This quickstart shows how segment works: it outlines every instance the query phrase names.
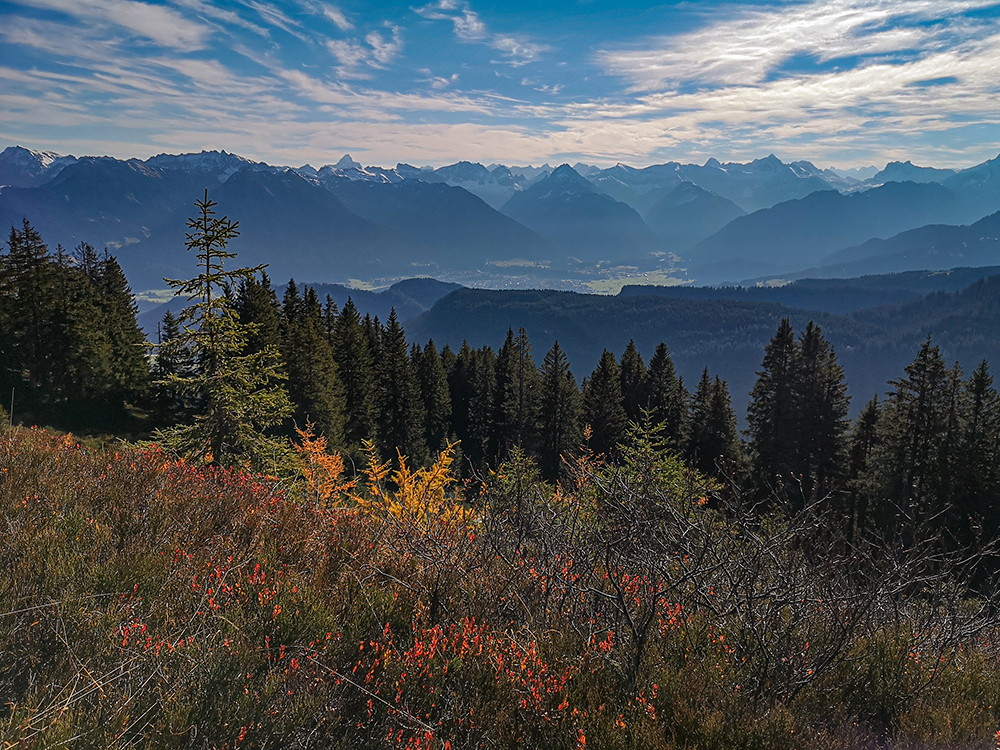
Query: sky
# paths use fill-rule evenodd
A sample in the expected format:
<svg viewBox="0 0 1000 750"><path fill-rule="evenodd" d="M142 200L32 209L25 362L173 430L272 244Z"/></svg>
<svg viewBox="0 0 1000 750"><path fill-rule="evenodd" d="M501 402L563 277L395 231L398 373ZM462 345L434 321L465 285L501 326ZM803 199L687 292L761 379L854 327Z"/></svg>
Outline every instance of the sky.
<svg viewBox="0 0 1000 750"><path fill-rule="evenodd" d="M584 161L589 164L743 161L774 153L785 161L807 159L822 167L882 166L892 159L933 166L966 167L1000 154L1000 2L984 0L816 0L633 2L602 0L89 0L0 0L0 147L15 144L63 153L145 158L154 154L223 149L276 165L329 164L347 152L364 164L445 165L460 160L517 165Z"/></svg>

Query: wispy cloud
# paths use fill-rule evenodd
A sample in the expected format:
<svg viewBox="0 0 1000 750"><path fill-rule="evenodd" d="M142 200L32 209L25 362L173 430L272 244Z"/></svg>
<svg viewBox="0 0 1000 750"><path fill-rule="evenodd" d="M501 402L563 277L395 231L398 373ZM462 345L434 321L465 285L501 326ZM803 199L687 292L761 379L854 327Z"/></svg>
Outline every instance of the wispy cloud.
<svg viewBox="0 0 1000 750"><path fill-rule="evenodd" d="M627 49L601 51L596 57L609 73L631 80L634 90L670 89L686 85L749 85L759 83L779 71L782 65L800 56L824 63L841 60L850 67L860 64L856 58L917 54L936 51L973 30L974 25L963 13L997 5L994 0L814 0L803 4L756 7L733 7L731 14L694 31L673 36L656 37ZM995 18L978 24L981 33L997 33Z"/></svg>
<svg viewBox="0 0 1000 750"><path fill-rule="evenodd" d="M497 65L499 61L516 67L537 61L544 52L550 51L551 47L545 44L535 43L518 36L491 33L486 24L467 2L456 0L436 0L436 2L414 9L416 13L427 19L448 21L453 24L455 36L464 43L482 43L502 53L506 59L492 62Z"/></svg>
<svg viewBox="0 0 1000 750"><path fill-rule="evenodd" d="M86 23L117 27L161 46L186 51L202 49L211 30L203 24L193 21L185 15L169 7L128 0L22 0L22 4L63 13Z"/></svg>
<svg viewBox="0 0 1000 750"><path fill-rule="evenodd" d="M339 7L325 3L321 3L319 7L322 14L342 31L350 31L354 29L354 24L350 21Z"/></svg>

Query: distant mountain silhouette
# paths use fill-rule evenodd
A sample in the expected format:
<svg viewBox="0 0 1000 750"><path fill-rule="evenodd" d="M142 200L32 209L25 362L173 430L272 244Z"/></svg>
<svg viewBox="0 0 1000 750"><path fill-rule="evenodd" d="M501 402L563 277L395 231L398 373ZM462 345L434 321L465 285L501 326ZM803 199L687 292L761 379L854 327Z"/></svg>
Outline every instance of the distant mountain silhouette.
<svg viewBox="0 0 1000 750"><path fill-rule="evenodd" d="M979 218L977 210L956 193L937 183L918 184L909 183L888 183L872 190L844 195L834 191L816 192L802 199L782 203L736 219L714 235L697 244L688 255L692 275L702 283L711 283L811 267L832 253L875 237L887 237L929 223L958 223Z"/></svg>
<svg viewBox="0 0 1000 750"><path fill-rule="evenodd" d="M327 188L340 198L350 210L374 222L378 222L407 237L409 245L421 249L411 258L412 270L423 268L423 272L438 273L456 269L465 270L485 267L486 261L509 260L517 258L531 260L550 260L555 251L548 241L513 219L493 209L482 200L462 188L436 183L408 180L395 184L381 184L366 182L341 180L327 183Z"/></svg>
<svg viewBox="0 0 1000 750"><path fill-rule="evenodd" d="M896 161L887 164L885 168L873 176L869 181L874 184L880 184L888 182L914 182L918 183L935 182L941 182L957 172L953 169L938 169L913 165L911 161L900 162Z"/></svg>
<svg viewBox="0 0 1000 750"><path fill-rule="evenodd" d="M667 249L674 252L686 251L698 242L712 235L734 219L746 213L739 206L729 200L689 182L682 182L650 209L644 217L648 226L667 243Z"/></svg>
<svg viewBox="0 0 1000 750"><path fill-rule="evenodd" d="M646 255L660 244L634 209L606 195L564 163L548 176L515 195L503 206L502 212L552 241L563 255L587 261L619 259Z"/></svg>

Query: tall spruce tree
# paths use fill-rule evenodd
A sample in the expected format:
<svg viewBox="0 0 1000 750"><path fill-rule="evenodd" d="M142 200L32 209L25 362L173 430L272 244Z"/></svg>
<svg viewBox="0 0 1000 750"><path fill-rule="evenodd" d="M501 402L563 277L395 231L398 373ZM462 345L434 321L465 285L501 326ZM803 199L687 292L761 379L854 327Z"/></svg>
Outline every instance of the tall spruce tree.
<svg viewBox="0 0 1000 750"><path fill-rule="evenodd" d="M293 418L300 427L312 422L320 434L326 437L329 445L339 447L344 443L344 395L331 349L323 330L322 316L315 290L308 288L304 297L300 297L291 281L284 299L282 324L283 332L282 353L288 378L287 391L294 408Z"/></svg>
<svg viewBox="0 0 1000 750"><path fill-rule="evenodd" d="M634 340L630 339L622 356L620 366L620 377L623 405L628 420L633 423L638 424L643 420L643 412L648 406L649 401L647 387L647 369L642 357L635 345Z"/></svg>
<svg viewBox="0 0 1000 750"><path fill-rule="evenodd" d="M262 272L260 281L253 277L240 281L236 298L236 309L241 325L252 326L248 331L246 353L250 354L259 352L269 345L279 349L281 345L281 312L276 294L271 285L270 279L266 272Z"/></svg>
<svg viewBox="0 0 1000 750"><path fill-rule="evenodd" d="M656 348L648 366L645 388L648 395L648 406L653 423L662 426L662 437L668 446L677 451L683 451L686 446L689 429L689 405L690 395L684 387L682 379L677 376L675 368L666 345L662 341Z"/></svg>
<svg viewBox="0 0 1000 750"><path fill-rule="evenodd" d="M538 419L539 374L532 357L531 348L525 329L520 328L516 336L509 328L506 341L497 356L495 371L496 375L496 391L494 399L494 420L495 456L505 458L513 447L518 447L530 451L534 449L537 435Z"/></svg>
<svg viewBox="0 0 1000 750"><path fill-rule="evenodd" d="M155 440L183 455L218 466L241 465L257 470L273 470L276 456L287 454L287 443L268 436L265 431L281 422L292 410L286 393L279 383L285 377L280 369L280 353L271 346L253 354L244 354L251 327L241 325L225 290L260 273L264 266L226 270L225 263L237 256L227 250L228 243L239 234L238 224L227 217L218 218L206 189L204 197L196 202L197 215L188 220L187 249L196 253L200 273L188 280L166 280L192 303L180 315L180 334L165 346L186 349L198 360L199 370L190 375L173 374L165 380L168 385L196 395L202 407L193 424L184 424L158 430L154 435Z"/></svg>
<svg viewBox="0 0 1000 750"><path fill-rule="evenodd" d="M99 272L95 284L100 297L101 323L109 349L110 372L114 385L114 395L119 401L125 399L133 402L144 397L150 387L150 372L146 354L148 345L144 334L137 322L138 309L130 286L116 258L107 252L99 264Z"/></svg>
<svg viewBox="0 0 1000 750"><path fill-rule="evenodd" d="M377 367L378 374L377 431L377 444L382 457L396 461L397 451L415 463L420 463L425 459L427 451L424 439L424 420L422 399L410 359L405 336L394 309L392 309L381 342L381 352Z"/></svg>
<svg viewBox="0 0 1000 750"><path fill-rule="evenodd" d="M796 405L799 413L797 430L799 443L796 465L792 468L801 478L806 498L813 500L827 495L837 487L846 471L849 421L849 398L843 371L837 362L834 350L823 337L819 327L810 321L801 337L798 379L795 391Z"/></svg>
<svg viewBox="0 0 1000 750"><path fill-rule="evenodd" d="M374 402L373 393L376 379L369 338L353 300L349 297L335 323L333 333L333 355L338 367L338 373L344 389L345 417L344 438L350 452L359 453L363 440L374 440Z"/></svg>
<svg viewBox="0 0 1000 750"><path fill-rule="evenodd" d="M614 354L605 349L596 369L586 381L583 388L584 420L591 428L590 448L597 454L611 455L617 447L625 438L627 426L627 418L622 401L620 373Z"/></svg>
<svg viewBox="0 0 1000 750"><path fill-rule="evenodd" d="M966 386L967 396L967 412L958 463L957 488L957 508L963 522L971 522L970 534L979 526L985 539L994 539L1000 536L1000 401L985 359L975 369Z"/></svg>
<svg viewBox="0 0 1000 750"><path fill-rule="evenodd" d="M557 341L545 356L541 370L540 409L540 432L538 445L539 465L544 477L549 480L557 480L561 473L563 457L570 457L582 443L582 431L580 423L581 397L565 354Z"/></svg>
<svg viewBox="0 0 1000 750"><path fill-rule="evenodd" d="M906 377L890 382L894 389L887 397L879 422L878 444L871 462L874 483L877 488L876 505L871 509L876 521L885 531L898 531L907 537L948 507L953 488L950 483L958 457L955 449L955 419L959 408L955 384L959 379L957 366L949 373L938 347L928 337L913 362L905 368Z"/></svg>
<svg viewBox="0 0 1000 750"><path fill-rule="evenodd" d="M709 475L714 475L724 468L737 464L741 458L736 419L732 406L727 383L717 376L713 380L705 367L692 401L691 432L687 450L689 459L698 470Z"/></svg>
<svg viewBox="0 0 1000 750"><path fill-rule="evenodd" d="M422 396L424 411L424 441L431 452L435 454L447 446L451 430L451 414L452 408L449 387L444 367L433 340L429 340L426 346L417 355L414 362L418 383Z"/></svg>
<svg viewBox="0 0 1000 750"><path fill-rule="evenodd" d="M789 319L785 318L781 322L777 332L765 348L763 363L748 406L747 431L754 472L758 481L766 488L787 481L797 466L800 443L800 415L797 400L798 395L801 352Z"/></svg>

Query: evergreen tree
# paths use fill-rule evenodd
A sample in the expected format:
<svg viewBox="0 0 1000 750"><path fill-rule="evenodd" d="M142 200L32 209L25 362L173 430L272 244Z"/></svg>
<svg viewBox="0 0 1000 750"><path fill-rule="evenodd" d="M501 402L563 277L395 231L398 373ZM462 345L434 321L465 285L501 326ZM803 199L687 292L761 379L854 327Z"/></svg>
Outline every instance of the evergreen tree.
<svg viewBox="0 0 1000 750"><path fill-rule="evenodd" d="M422 396L425 417L424 426L424 441L430 451L435 454L447 446L451 428L451 415L452 407L448 383L441 357L438 353L433 340L429 340L427 346L419 353L414 362L418 382Z"/></svg>
<svg viewBox="0 0 1000 750"><path fill-rule="evenodd" d="M583 387L584 419L591 428L590 446L595 453L610 455L625 438L627 425L627 418L622 401L620 373L617 362L613 354L605 349L596 369L585 382Z"/></svg>
<svg viewBox="0 0 1000 750"><path fill-rule="evenodd" d="M194 355L180 339L181 334L179 322L169 309L164 314L162 321L158 328L158 334L152 373L156 382L154 390L158 424L172 426L193 419L198 407L192 401L193 393L185 393L174 387L172 382L175 378L185 380L193 378L199 369Z"/></svg>
<svg viewBox="0 0 1000 750"><path fill-rule="evenodd" d="M862 531L866 529L868 524L868 501L876 492L870 481L871 475L871 462L878 443L878 425L881 413L878 397L874 396L866 405L855 422L849 438L848 469L848 479L847 486L849 494L848 523L850 531L850 539L857 539Z"/></svg>
<svg viewBox="0 0 1000 750"><path fill-rule="evenodd" d="M262 273L259 282L254 276L244 280L239 284L236 300L236 308L240 324L251 327L248 332L246 354L258 353L268 346L281 347L281 309L267 273Z"/></svg>
<svg viewBox="0 0 1000 750"><path fill-rule="evenodd" d="M344 438L349 451L359 453L363 440L374 440L374 405L373 392L375 383L374 364L368 336L353 300L349 297L343 310L337 317L333 333L333 356L337 364L338 372L344 391L345 417Z"/></svg>
<svg viewBox="0 0 1000 750"><path fill-rule="evenodd" d="M796 470L800 444L800 414L797 402L801 353L800 345L796 342L790 320L786 318L781 321L777 332L766 347L761 371L757 373L758 379L750 394L751 398L748 408L747 429L754 470L758 480L766 489L774 483L786 481Z"/></svg>
<svg viewBox="0 0 1000 750"><path fill-rule="evenodd" d="M732 409L730 396L727 383L716 376L713 381L705 367L692 401L691 435L688 447L688 456L695 468L708 475L714 475L725 465L739 463L741 456L735 415Z"/></svg>
<svg viewBox="0 0 1000 750"><path fill-rule="evenodd" d="M377 443L381 457L395 460L398 451L414 463L421 463L427 454L424 439L424 419L422 398L410 360L405 336L394 309L392 309L381 341L381 355L378 362Z"/></svg>
<svg viewBox="0 0 1000 750"><path fill-rule="evenodd" d="M507 339L497 356L495 372L496 376L496 390L494 400L494 454L499 458L505 458L513 447L518 447L530 451L534 449L538 426L539 374L532 357L530 344L525 329L521 328L515 338L512 329L508 330Z"/></svg>
<svg viewBox="0 0 1000 750"><path fill-rule="evenodd" d="M287 390L294 407L293 418L298 425L303 426L310 422L316 425L318 433L326 437L329 445L339 447L344 442L344 392L337 375L333 354L322 329L321 312L314 289L308 288L304 298L299 298L294 282L290 282L283 306L283 337L282 352L288 376Z"/></svg>
<svg viewBox="0 0 1000 750"><path fill-rule="evenodd" d="M987 538L992 539L1000 535L1000 401L986 362L982 361L973 373L967 384L967 417L959 455L959 468L957 480L958 510L965 522L971 519L972 526L981 525Z"/></svg>
<svg viewBox="0 0 1000 750"><path fill-rule="evenodd" d="M799 413L797 429L799 443L797 461L793 469L802 479L805 496L810 499L824 496L831 492L845 472L848 446L849 402L843 371L837 362L834 351L823 337L819 328L810 321L801 337L798 380L795 391L795 404Z"/></svg>
<svg viewBox="0 0 1000 750"><path fill-rule="evenodd" d="M580 424L581 398L575 379L570 369L567 357L556 341L546 355L541 369L539 463L543 475L546 479L555 480L559 478L563 457L572 455L582 443L582 432Z"/></svg>
<svg viewBox="0 0 1000 750"><path fill-rule="evenodd" d="M188 221L187 249L196 253L200 272L190 280L168 280L169 284L193 303L180 314L181 329L177 338L167 344L168 348L188 349L199 361L199 371L191 376L173 375L165 382L185 392L196 394L203 407L193 423L157 431L154 438L168 447L196 460L203 460L217 466L245 465L258 470L273 469L275 456L286 453L286 444L264 435L265 430L280 423L292 410L287 395L277 382L284 377L280 371L280 353L271 346L253 354L243 354L251 328L240 324L237 315L224 290L263 271L263 266L225 270L225 262L236 257L226 250L229 241L238 235L238 224L225 217L217 218L206 189L204 198L195 203L199 214Z"/></svg>
<svg viewBox="0 0 1000 750"><path fill-rule="evenodd" d="M56 338L54 330L55 324L51 311L62 307L57 297L57 274L47 246L38 233L25 218L20 230L12 227L9 235L3 281L7 318L12 323L8 357L19 373L15 380L28 392L21 395L33 401L50 386L54 368L52 360L56 353L50 344Z"/></svg>
<svg viewBox="0 0 1000 750"><path fill-rule="evenodd" d="M635 345L634 340L630 339L621 358L620 371L621 390L624 408L627 418L631 423L638 424L643 420L643 411L647 408L649 399L647 389L647 368Z"/></svg>
<svg viewBox="0 0 1000 750"><path fill-rule="evenodd" d="M473 352L472 363L469 382L471 397L468 403L468 414L467 439L463 442L462 449L469 462L467 469L484 470L489 459L494 458L490 454L490 446L493 441L494 429L492 417L494 410L494 395L496 391L496 356L491 348L485 346Z"/></svg>
<svg viewBox="0 0 1000 750"><path fill-rule="evenodd" d="M114 385L115 395L120 399L136 400L146 393L150 385L146 338L137 322L138 309L130 286L116 258L106 252L104 258L99 264L99 274L96 281L97 290L100 296L101 324L109 348L110 372Z"/></svg>
<svg viewBox="0 0 1000 750"><path fill-rule="evenodd" d="M675 368L666 345L662 341L656 348L648 368L645 387L648 397L648 406L653 424L662 425L662 437L668 446L679 452L685 449L689 430L688 417L690 395L684 387L683 380L676 375Z"/></svg>
<svg viewBox="0 0 1000 750"><path fill-rule="evenodd" d="M879 423L878 443L872 462L873 480L878 487L876 520L886 530L898 530L908 535L947 506L952 489L949 483L957 457L954 447L955 419L960 408L955 386L959 372L957 367L949 373L937 346L932 346L929 336L912 363L905 368L906 377L890 382L894 389L887 397Z"/></svg>

